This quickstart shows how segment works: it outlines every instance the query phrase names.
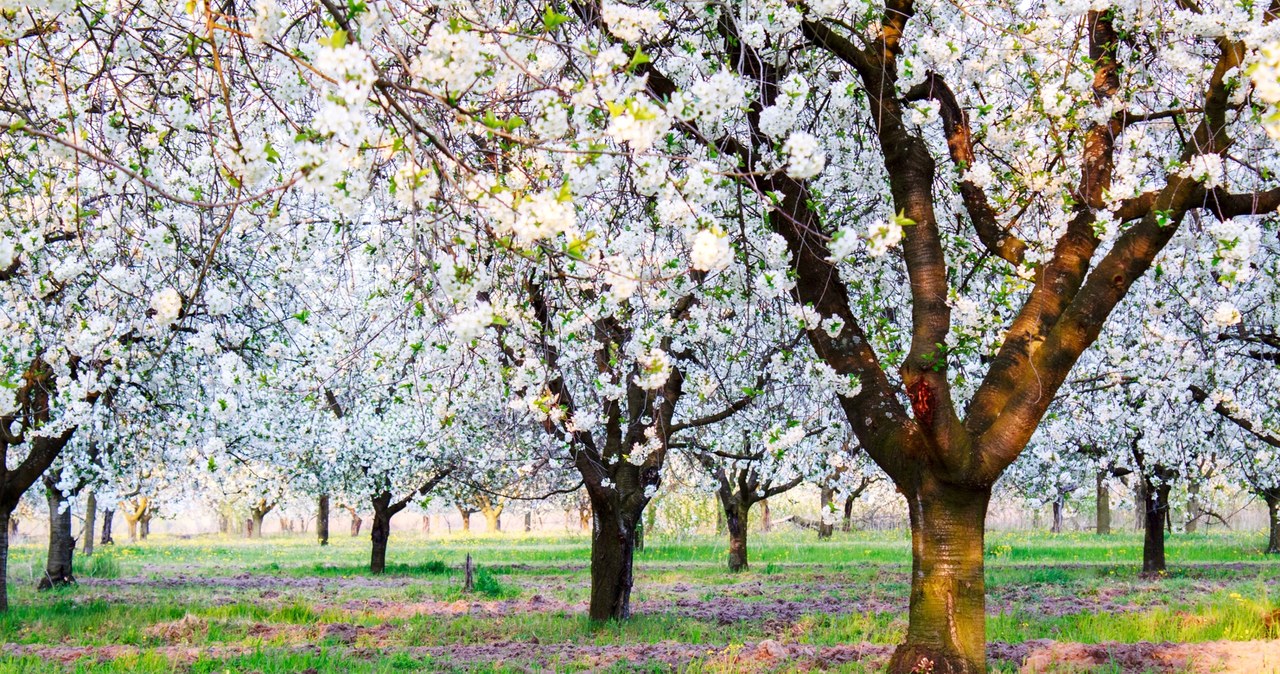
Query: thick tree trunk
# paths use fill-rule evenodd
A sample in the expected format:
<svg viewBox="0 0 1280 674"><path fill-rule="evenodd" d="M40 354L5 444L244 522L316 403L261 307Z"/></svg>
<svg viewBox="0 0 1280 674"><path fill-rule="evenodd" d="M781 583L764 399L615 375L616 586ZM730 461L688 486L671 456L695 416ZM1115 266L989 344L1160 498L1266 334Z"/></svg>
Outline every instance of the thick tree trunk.
<svg viewBox="0 0 1280 674"><path fill-rule="evenodd" d="M249 538L262 537L263 533L262 526L265 514L265 513L255 510L251 512L251 523L249 531Z"/></svg>
<svg viewBox="0 0 1280 674"><path fill-rule="evenodd" d="M362 527L363 521L353 509L350 512L352 520L351 519L350 533L351 537L358 537Z"/></svg>
<svg viewBox="0 0 1280 674"><path fill-rule="evenodd" d="M114 541L112 534L112 529L115 512L113 509L104 509L103 514L103 518L102 531L100 541L100 545L113 545Z"/></svg>
<svg viewBox="0 0 1280 674"><path fill-rule="evenodd" d="M150 530L150 522L152 518L149 509L140 520L139 523L139 531L140 539L145 541L148 538Z"/></svg>
<svg viewBox="0 0 1280 674"><path fill-rule="evenodd" d="M319 496L318 503L317 526L317 532L319 545L323 546L327 546L329 542L330 499L330 495L326 493Z"/></svg>
<svg viewBox="0 0 1280 674"><path fill-rule="evenodd" d="M128 537L130 542L136 542L138 533L138 520L127 519Z"/></svg>
<svg viewBox="0 0 1280 674"><path fill-rule="evenodd" d="M1099 471L1096 477L1096 533L1100 535L1107 535L1111 533L1111 515L1109 490L1107 484L1105 471Z"/></svg>
<svg viewBox="0 0 1280 674"><path fill-rule="evenodd" d="M817 532L819 540L829 539L833 536L834 524L831 520L833 509L834 490L829 487L823 486L820 492L820 508Z"/></svg>
<svg viewBox="0 0 1280 674"><path fill-rule="evenodd" d="M735 498L722 501L723 512L729 536L729 544L728 567L731 572L745 571L749 568L748 549L749 512L750 506L749 502L741 498Z"/></svg>
<svg viewBox="0 0 1280 674"><path fill-rule="evenodd" d="M633 583L633 566L635 547L636 525L642 512L625 512L607 497L592 498L593 521L591 563L591 593L589 609L589 616L592 621L624 620L630 617L630 596Z"/></svg>
<svg viewBox="0 0 1280 674"><path fill-rule="evenodd" d="M1057 534L1061 533L1063 525L1064 496L1059 494L1052 503L1052 516L1051 533Z"/></svg>
<svg viewBox="0 0 1280 674"><path fill-rule="evenodd" d="M1269 521L1269 540L1268 547L1266 551L1267 554L1280 554L1280 494L1271 495L1263 494L1268 507Z"/></svg>
<svg viewBox="0 0 1280 674"><path fill-rule="evenodd" d="M56 487L54 481L46 476L45 483L47 500L50 514L50 534L46 567L44 575L38 583L38 589L43 590L75 583L73 572L73 557L75 542L72 532L72 517L71 508L66 504L64 495Z"/></svg>
<svg viewBox="0 0 1280 674"><path fill-rule="evenodd" d="M771 531L772 525L771 516L771 512L768 499L761 500L761 531L766 533Z"/></svg>
<svg viewBox="0 0 1280 674"><path fill-rule="evenodd" d="M913 545L913 563L908 632L904 643L896 649L888 670L894 674L929 671L935 674L978 674L986 671L985 644L984 527L991 490L962 488L939 482L926 475L908 499Z"/></svg>
<svg viewBox="0 0 1280 674"><path fill-rule="evenodd" d="M533 519L531 511L526 511L524 515L524 531L527 533L532 532L533 528Z"/></svg>
<svg viewBox="0 0 1280 674"><path fill-rule="evenodd" d="M841 529L845 532L852 532L852 515L855 498L853 495L846 498L843 508L843 517Z"/></svg>
<svg viewBox="0 0 1280 674"><path fill-rule="evenodd" d="M97 508L95 493L91 492L87 495L85 508L84 523L81 538L83 542L83 554L89 556L93 554L96 529L96 520Z"/></svg>
<svg viewBox="0 0 1280 674"><path fill-rule="evenodd" d="M1166 571L1165 544L1165 522L1168 515L1168 495L1171 488L1167 482L1157 485L1149 485L1144 489L1145 499L1145 530L1143 560L1143 573L1148 575Z"/></svg>
<svg viewBox="0 0 1280 674"><path fill-rule="evenodd" d="M391 494L385 492L372 499L374 513L371 524L371 538L372 544L370 570L372 574L381 574L385 572L387 546L390 533L390 523L393 513L390 507Z"/></svg>
<svg viewBox="0 0 1280 674"><path fill-rule="evenodd" d="M462 528L464 532L470 532L470 520L471 512L464 510L460 510L461 515L462 519Z"/></svg>
<svg viewBox="0 0 1280 674"><path fill-rule="evenodd" d="M501 532L500 510L488 510L483 513L486 523L487 531L491 533L496 533Z"/></svg>

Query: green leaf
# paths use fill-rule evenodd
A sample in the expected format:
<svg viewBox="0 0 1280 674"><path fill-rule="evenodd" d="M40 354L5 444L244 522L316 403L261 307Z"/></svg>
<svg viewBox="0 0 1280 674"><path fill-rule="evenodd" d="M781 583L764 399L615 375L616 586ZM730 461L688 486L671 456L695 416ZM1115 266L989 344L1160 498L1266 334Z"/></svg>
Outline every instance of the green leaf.
<svg viewBox="0 0 1280 674"><path fill-rule="evenodd" d="M542 16L543 30L544 33L550 33L560 26L572 20L570 16L557 12L552 6L548 5Z"/></svg>

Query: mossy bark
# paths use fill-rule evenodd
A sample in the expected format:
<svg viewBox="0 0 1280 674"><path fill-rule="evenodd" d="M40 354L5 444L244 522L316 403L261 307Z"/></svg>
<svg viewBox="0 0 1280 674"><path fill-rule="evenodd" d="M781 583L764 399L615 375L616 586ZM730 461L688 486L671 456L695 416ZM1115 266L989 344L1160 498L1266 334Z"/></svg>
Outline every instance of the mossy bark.
<svg viewBox="0 0 1280 674"><path fill-rule="evenodd" d="M327 493L319 496L318 501L317 526L317 534L319 545L323 546L327 546L329 542L330 504L330 497Z"/></svg>
<svg viewBox="0 0 1280 674"><path fill-rule="evenodd" d="M938 674L978 674L986 671L985 638L984 526L990 493L990 488L969 488L946 484L926 475L907 498L912 532L912 578L908 630L905 642L894 652L889 669L895 674L929 671Z"/></svg>

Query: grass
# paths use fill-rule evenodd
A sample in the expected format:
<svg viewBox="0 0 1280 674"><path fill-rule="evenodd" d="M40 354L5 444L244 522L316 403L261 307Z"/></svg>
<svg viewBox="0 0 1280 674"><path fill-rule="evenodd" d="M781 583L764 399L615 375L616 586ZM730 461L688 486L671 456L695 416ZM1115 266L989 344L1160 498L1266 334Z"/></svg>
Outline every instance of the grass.
<svg viewBox="0 0 1280 674"><path fill-rule="evenodd" d="M853 643L892 646L904 636L910 541L903 533L838 534L834 541L818 542L809 534L754 535L749 572L729 574L723 542L710 536L665 540L653 537L637 558L634 620L600 625L587 622L581 607L589 595L589 540L582 536L394 537L386 575L375 577L367 572L367 541L342 538L321 549L307 536L250 541L214 536L183 540L159 538L75 558L81 585L38 594L33 590L44 552L36 546L15 546L9 574L12 611L0 615L0 640L25 648L0 657L0 672L51 671L41 648L66 649L67 672L271 672L524 671L523 662L560 671L669 671L660 661L610 656L611 650L679 644L692 650L681 666L688 671L734 671L733 650L766 638L818 650ZM1243 641L1280 638L1280 612L1268 589L1280 579L1280 565L1262 553L1263 537L1236 534L1178 535L1169 540L1170 572L1162 579L1140 578L1141 539L1129 533L1106 536L993 533L987 539L988 639L1016 644L1039 639L1091 643ZM463 592L460 568L467 553L477 561L474 592ZM501 656L454 657L456 648L485 649L513 643ZM855 662L837 665L833 671L872 671ZM174 654L192 646L204 649L199 657Z"/></svg>

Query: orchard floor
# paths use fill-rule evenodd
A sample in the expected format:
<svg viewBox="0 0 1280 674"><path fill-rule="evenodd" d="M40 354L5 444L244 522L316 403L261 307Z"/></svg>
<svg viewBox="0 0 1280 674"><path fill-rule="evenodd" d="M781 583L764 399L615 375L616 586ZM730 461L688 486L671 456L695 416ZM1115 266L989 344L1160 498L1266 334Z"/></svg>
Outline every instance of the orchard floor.
<svg viewBox="0 0 1280 674"><path fill-rule="evenodd" d="M910 544L904 533L837 534L833 541L817 542L812 533L777 533L752 538L752 570L736 575L724 571L724 542L710 537L652 541L638 557L633 621L595 626L586 621L588 539L583 536L535 537L518 534L491 537L426 539L396 532L391 540L388 574L375 577L365 571L368 540L339 537L325 549L302 535L250 541L214 536L184 539L160 537L76 557L79 585L41 594L33 589L44 558L39 545L16 546L10 562L10 613L0 616L0 672L329 672L347 674L426 671L783 672L806 671L879 672L905 629ZM1141 539L1132 534L990 534L987 559L989 653L993 672L1280 672L1280 565L1261 553L1262 535L1177 535L1169 542L1170 573L1162 579L1139 578ZM478 564L475 593L463 594L460 568L467 552Z"/></svg>

